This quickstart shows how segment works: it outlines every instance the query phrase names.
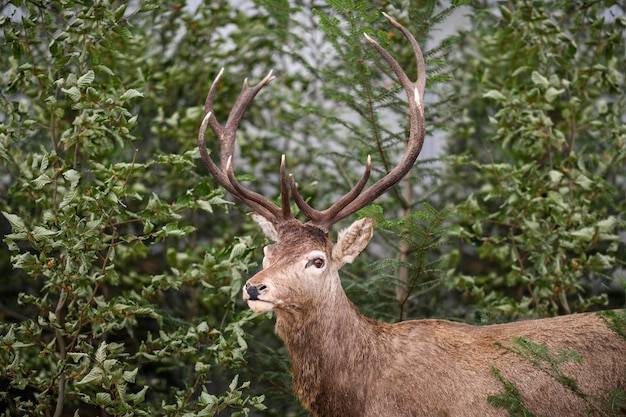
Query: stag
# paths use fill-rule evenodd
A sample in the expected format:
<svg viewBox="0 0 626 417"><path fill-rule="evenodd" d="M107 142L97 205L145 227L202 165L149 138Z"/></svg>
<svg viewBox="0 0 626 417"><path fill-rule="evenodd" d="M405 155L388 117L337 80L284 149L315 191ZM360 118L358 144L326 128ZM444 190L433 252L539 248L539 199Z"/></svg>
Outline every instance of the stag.
<svg viewBox="0 0 626 417"><path fill-rule="evenodd" d="M611 392L626 389L626 342L608 328L605 320L596 314L574 314L560 317L486 326L474 326L436 319L413 320L392 324L377 322L362 315L348 298L341 285L338 271L344 264L352 262L368 243L373 233L373 219L359 219L339 233L336 244L328 238L331 226L372 202L406 175L419 155L425 135L423 102L426 74L423 56L415 38L401 25L385 14L391 24L401 31L410 44L417 62L417 81L412 82L393 57L374 40L366 35L367 40L391 67L408 98L410 127L406 150L397 166L364 191L370 173L372 161L368 158L363 176L354 187L329 208L319 211L311 207L300 194L293 176L286 174L284 155L280 165L281 206L240 184L235 178L233 156L236 130L246 110L260 89L275 78L271 72L258 84L251 88L246 80L224 127L215 119L213 105L222 69L213 83L206 99L205 112L198 138L201 157L208 170L227 191L254 210L253 217L273 244L264 248L263 269L246 282L242 297L254 312L275 311L275 330L287 347L291 362L295 392L302 404L316 416L430 416L506 416L505 411L489 404L488 397L504 392L503 380L513 383L527 408L537 415L560 417L584 416L593 407L596 398L609 397ZM567 362L561 366L561 372L577 381L578 390L568 389L547 372L531 364L511 346L516 337L543 345L555 354L563 349L576 350L583 358L582 362ZM207 150L205 137L209 126L220 142L220 169L212 160ZM291 198L308 221L304 223L293 217L290 208Z"/></svg>

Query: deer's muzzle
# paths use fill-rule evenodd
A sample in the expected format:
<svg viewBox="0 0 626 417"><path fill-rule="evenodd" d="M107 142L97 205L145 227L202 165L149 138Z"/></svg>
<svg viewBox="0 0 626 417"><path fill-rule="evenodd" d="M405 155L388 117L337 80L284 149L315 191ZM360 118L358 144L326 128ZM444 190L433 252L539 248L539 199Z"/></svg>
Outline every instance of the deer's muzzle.
<svg viewBox="0 0 626 417"><path fill-rule="evenodd" d="M264 293L267 289L267 287L265 284L253 285L248 282L245 286L244 293L245 291L244 298L245 299L246 299L245 295L247 294L247 300L252 300L254 301L259 300L259 295Z"/></svg>

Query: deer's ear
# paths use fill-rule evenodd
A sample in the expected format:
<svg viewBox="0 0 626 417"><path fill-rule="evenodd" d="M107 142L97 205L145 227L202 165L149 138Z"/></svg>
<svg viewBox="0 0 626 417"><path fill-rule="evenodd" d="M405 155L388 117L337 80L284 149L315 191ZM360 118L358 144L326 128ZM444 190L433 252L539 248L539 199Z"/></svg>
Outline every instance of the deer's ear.
<svg viewBox="0 0 626 417"><path fill-rule="evenodd" d="M278 233L273 223L269 221L264 217L256 213L252 213L251 216L256 223L260 226L263 232L268 239L276 243L278 239Z"/></svg>
<svg viewBox="0 0 626 417"><path fill-rule="evenodd" d="M347 228L340 232L337 242L334 246L332 252L333 259L341 262L342 264L347 263L351 263L367 245L372 237L374 221L372 218L365 218L356 221Z"/></svg>

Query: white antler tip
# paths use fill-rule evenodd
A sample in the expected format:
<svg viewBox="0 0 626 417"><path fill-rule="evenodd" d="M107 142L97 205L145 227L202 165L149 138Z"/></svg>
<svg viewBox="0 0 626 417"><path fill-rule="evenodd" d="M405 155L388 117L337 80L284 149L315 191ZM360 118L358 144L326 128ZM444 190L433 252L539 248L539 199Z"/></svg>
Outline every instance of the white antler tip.
<svg viewBox="0 0 626 417"><path fill-rule="evenodd" d="M384 12L382 12L382 15L391 23L395 26L399 25L398 24L396 20L392 17L386 13Z"/></svg>
<svg viewBox="0 0 626 417"><path fill-rule="evenodd" d="M376 42L368 35L366 34L368 33L365 33L363 34L367 41L371 43L372 43Z"/></svg>
<svg viewBox="0 0 626 417"><path fill-rule="evenodd" d="M274 69L270 69L268 73L263 81L264 82L270 82L276 78L273 74Z"/></svg>
<svg viewBox="0 0 626 417"><path fill-rule="evenodd" d="M421 98L417 87L415 87L414 90L414 97L417 104L417 105L421 107Z"/></svg>
<svg viewBox="0 0 626 417"><path fill-rule="evenodd" d="M226 171L230 171L232 168L232 156L233 155L229 156L226 163L226 168L225 166Z"/></svg>
<svg viewBox="0 0 626 417"><path fill-rule="evenodd" d="M203 125L207 124L208 123L208 119L211 117L212 113L210 110L209 112L207 112L203 119L202 124Z"/></svg>

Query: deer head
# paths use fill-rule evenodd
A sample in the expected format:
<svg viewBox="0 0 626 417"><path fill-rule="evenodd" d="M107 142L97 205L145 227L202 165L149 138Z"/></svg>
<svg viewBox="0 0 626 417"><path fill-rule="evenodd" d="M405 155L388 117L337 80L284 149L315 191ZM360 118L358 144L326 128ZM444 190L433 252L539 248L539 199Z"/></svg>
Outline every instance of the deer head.
<svg viewBox="0 0 626 417"><path fill-rule="evenodd" d="M279 309L293 308L297 303L312 302L314 295L342 293L337 277L337 271L343 264L351 262L366 246L372 235L373 222L370 218L357 221L339 235L338 243L333 245L327 236L331 226L369 204L402 179L412 167L422 148L425 130L424 116L422 107L426 76L424 60L419 46L409 31L389 16L383 15L404 34L411 44L417 63L418 80L412 82L393 57L374 40L365 34L367 41L374 46L392 69L406 93L408 101L410 130L405 152L397 166L364 191L370 175L372 159L368 156L363 176L355 186L329 208L319 211L311 207L300 194L293 175L286 176L285 157L281 157L280 172L282 208L255 192L244 187L235 179L233 156L236 130L246 110L262 87L274 79L271 71L255 87L250 87L246 78L242 91L234 104L226 123L223 127L216 119L212 111L218 83L225 70L222 69L212 84L205 103L205 115L198 136L199 147L202 160L210 172L224 188L255 211L254 219L259 223L267 237L276 243L265 248L264 269L247 282L244 289L244 297L251 309L258 312ZM213 162L206 148L206 132L209 126L220 142L220 168ZM294 201L301 212L310 221L303 223L293 217L290 208L290 198ZM291 279L290 269L298 276L298 280ZM320 276L333 278L320 281ZM306 288L321 285L325 288Z"/></svg>

